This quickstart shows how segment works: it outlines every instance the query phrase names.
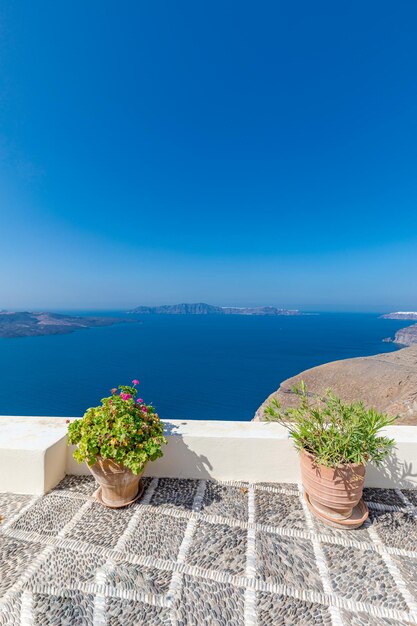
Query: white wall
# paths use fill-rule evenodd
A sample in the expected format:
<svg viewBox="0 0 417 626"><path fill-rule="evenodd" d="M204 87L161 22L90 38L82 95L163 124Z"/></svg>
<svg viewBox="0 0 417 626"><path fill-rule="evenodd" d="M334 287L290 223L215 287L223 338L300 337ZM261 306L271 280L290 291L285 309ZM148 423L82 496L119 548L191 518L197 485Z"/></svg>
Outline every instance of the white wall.
<svg viewBox="0 0 417 626"><path fill-rule="evenodd" d="M167 420L165 424L168 444L164 449L164 457L148 465L144 474L160 477L209 478L220 480L260 481L265 482L296 482L300 479L298 457L285 429L277 424L257 422L231 422ZM43 493L53 487L65 474L86 474L90 472L85 464L78 465L72 457L72 449L66 445L67 420L62 418L21 417L6 416L0 418L0 491L13 491L17 493ZM386 487L417 488L417 426L393 426L386 430L397 442L396 450L381 470L368 465L366 480L367 486Z"/></svg>
<svg viewBox="0 0 417 626"><path fill-rule="evenodd" d="M168 444L164 449L164 457L147 466L145 474L158 477L211 478L218 480L233 480L271 482L299 482L300 476L298 456L285 428L275 423L254 422L188 421L171 420L165 421ZM417 427L403 426L392 426L387 429L387 434L398 442L396 449L384 466L380 468L368 465L365 485L375 487L388 487L417 488ZM88 468L84 465L79 465L72 459L72 451L68 448L67 473L88 473Z"/></svg>
<svg viewBox="0 0 417 626"><path fill-rule="evenodd" d="M49 490L61 480L65 474L67 453L66 438L67 425L65 419L59 418L0 416L0 492L13 492L18 493L41 494Z"/></svg>
<svg viewBox="0 0 417 626"><path fill-rule="evenodd" d="M163 447L164 457L146 466L145 475L161 477L198 478L213 478L217 480L265 481L276 482L294 482L298 480L298 461L297 454L289 443L286 430L277 424L246 422L191 421L170 420L165 422L168 445ZM79 465L72 459L72 449L68 449L67 473L86 473L89 469L84 465Z"/></svg>

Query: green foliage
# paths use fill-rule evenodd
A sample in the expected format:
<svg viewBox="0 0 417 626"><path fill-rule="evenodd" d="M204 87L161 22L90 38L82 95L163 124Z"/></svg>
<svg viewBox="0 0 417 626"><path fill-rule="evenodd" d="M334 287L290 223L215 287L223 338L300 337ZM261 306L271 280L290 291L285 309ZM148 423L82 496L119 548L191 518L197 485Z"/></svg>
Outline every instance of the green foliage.
<svg viewBox="0 0 417 626"><path fill-rule="evenodd" d="M297 449L302 449L312 454L318 464L328 467L335 467L340 464L372 462L379 466L395 445L395 441L379 434L383 428L393 423L397 418L379 413L374 409L367 409L362 402L346 403L333 394L331 390L327 390L324 396L316 396L311 399L303 381L300 386L293 387L293 392L299 397L299 407L283 410L278 400L273 399L265 411L267 420L276 421L287 427Z"/></svg>
<svg viewBox="0 0 417 626"><path fill-rule="evenodd" d="M137 392L136 386L128 386L120 385L118 394L116 389L112 389L112 395L101 400L101 405L87 410L82 418L70 423L68 429L68 444L75 444L77 448L74 453L74 457L79 463L86 462L90 467L100 458L113 460L128 468L135 474L140 474L148 460L152 461L162 456L161 445L167 443L163 435L163 425L152 405L146 405L141 399L135 400Z"/></svg>

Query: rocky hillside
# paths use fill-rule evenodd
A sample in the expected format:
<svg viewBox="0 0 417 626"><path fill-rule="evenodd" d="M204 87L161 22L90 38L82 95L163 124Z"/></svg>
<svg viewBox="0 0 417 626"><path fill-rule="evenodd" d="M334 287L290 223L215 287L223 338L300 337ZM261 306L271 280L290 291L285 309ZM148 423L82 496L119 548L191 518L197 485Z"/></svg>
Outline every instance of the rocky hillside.
<svg viewBox="0 0 417 626"><path fill-rule="evenodd" d="M359 400L363 400L367 406L374 407L391 415L400 415L399 424L417 424L417 345L395 351L370 357L363 357L332 362L305 371L300 374L281 383L279 389L270 395L257 411L254 420L261 421L265 407L274 396L285 407L296 406L296 398L291 390L292 386L304 380L307 385L309 392L321 394L329 387L345 401L351 402Z"/></svg>
<svg viewBox="0 0 417 626"><path fill-rule="evenodd" d="M417 344L417 323L399 330L395 335L394 342L400 344L407 346L411 346L413 344Z"/></svg>

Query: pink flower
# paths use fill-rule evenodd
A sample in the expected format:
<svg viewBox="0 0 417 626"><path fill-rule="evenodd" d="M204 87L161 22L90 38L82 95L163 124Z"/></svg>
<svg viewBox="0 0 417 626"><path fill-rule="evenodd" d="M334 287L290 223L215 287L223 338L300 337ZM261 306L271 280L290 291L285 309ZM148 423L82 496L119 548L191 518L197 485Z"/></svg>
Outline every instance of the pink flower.
<svg viewBox="0 0 417 626"><path fill-rule="evenodd" d="M146 413L148 412L148 408L146 406L142 406L141 411L142 409L142 412Z"/></svg>
<svg viewBox="0 0 417 626"><path fill-rule="evenodd" d="M139 380L135 379L132 381L133 385L139 385Z"/></svg>
<svg viewBox="0 0 417 626"><path fill-rule="evenodd" d="M141 398L138 398L137 401L138 404L141 404L145 401Z"/></svg>
<svg viewBox="0 0 417 626"><path fill-rule="evenodd" d="M127 400L131 398L131 395L130 394L122 393L121 392L120 396L123 400Z"/></svg>

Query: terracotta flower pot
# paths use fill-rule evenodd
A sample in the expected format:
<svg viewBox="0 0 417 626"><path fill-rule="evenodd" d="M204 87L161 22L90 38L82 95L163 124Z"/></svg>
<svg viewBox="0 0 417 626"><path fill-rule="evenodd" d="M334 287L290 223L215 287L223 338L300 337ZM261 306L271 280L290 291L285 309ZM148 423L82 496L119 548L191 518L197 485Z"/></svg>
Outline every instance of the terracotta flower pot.
<svg viewBox="0 0 417 626"><path fill-rule="evenodd" d="M303 450L300 454L302 481L312 512L323 521L348 526L350 520L353 516L353 511L361 501L363 491L365 472L365 466L361 464L352 464L340 465L335 468L329 468L316 463L313 455ZM363 514L364 518L361 523L367 518L367 511L366 506Z"/></svg>
<svg viewBox="0 0 417 626"><path fill-rule="evenodd" d="M143 472L138 475L133 474L131 470L109 459L99 459L96 463L89 468L101 488L99 496L99 500L105 505L112 508L119 508L127 505L134 501L138 496L140 489L140 480Z"/></svg>

